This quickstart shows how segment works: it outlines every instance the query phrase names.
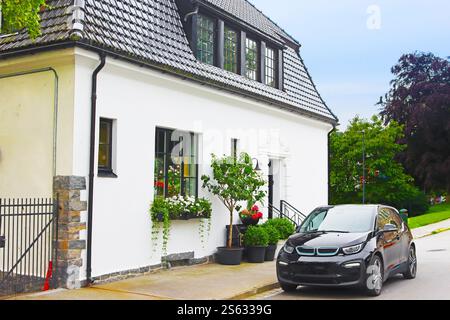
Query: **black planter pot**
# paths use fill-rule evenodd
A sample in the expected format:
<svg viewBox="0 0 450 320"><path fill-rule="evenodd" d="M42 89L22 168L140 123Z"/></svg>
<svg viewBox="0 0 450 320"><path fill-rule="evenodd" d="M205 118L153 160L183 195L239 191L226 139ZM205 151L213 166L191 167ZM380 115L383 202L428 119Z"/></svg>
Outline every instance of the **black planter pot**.
<svg viewBox="0 0 450 320"><path fill-rule="evenodd" d="M273 261L275 260L275 256L277 248L277 245L269 245L266 250L265 255L265 261Z"/></svg>
<svg viewBox="0 0 450 320"><path fill-rule="evenodd" d="M240 217L240 219L243 225L248 226L254 226L258 225L260 219L256 220L252 219L254 218L248 217Z"/></svg>
<svg viewBox="0 0 450 320"><path fill-rule="evenodd" d="M216 253L216 257L217 263L224 265L240 265L242 261L243 250L245 249L241 248L236 248L218 247L218 252Z"/></svg>
<svg viewBox="0 0 450 320"><path fill-rule="evenodd" d="M250 246L246 248L247 259L249 263L264 263L266 250L267 247L263 246Z"/></svg>

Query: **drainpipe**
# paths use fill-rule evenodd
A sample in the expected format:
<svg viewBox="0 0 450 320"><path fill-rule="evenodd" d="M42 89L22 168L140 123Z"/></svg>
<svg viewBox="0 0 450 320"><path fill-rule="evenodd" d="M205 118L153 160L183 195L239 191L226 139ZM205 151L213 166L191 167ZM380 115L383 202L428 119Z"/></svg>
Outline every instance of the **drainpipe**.
<svg viewBox="0 0 450 320"><path fill-rule="evenodd" d="M190 12L186 14L184 18L184 22L187 22L189 18L190 17L195 15L198 14L199 10L199 9L198 5L197 5L194 10L193 12Z"/></svg>
<svg viewBox="0 0 450 320"><path fill-rule="evenodd" d="M97 101L97 87L98 75L105 65L106 61L106 55L102 52L100 55L100 63L93 73L92 78L91 107L91 120L90 143L90 152L89 175L88 209L87 228L87 266L86 271L87 283L88 285L92 283L92 236L93 214L94 185L95 163L96 165L95 158L96 125Z"/></svg>
<svg viewBox="0 0 450 320"><path fill-rule="evenodd" d="M333 125L333 129L328 133L328 203L329 205L332 197L331 186L331 136L337 129L336 130L336 125Z"/></svg>

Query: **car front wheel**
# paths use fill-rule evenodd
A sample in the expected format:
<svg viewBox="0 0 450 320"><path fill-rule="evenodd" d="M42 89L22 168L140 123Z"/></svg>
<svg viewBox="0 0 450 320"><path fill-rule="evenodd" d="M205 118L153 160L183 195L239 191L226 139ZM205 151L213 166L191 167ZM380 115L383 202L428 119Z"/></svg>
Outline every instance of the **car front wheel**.
<svg viewBox="0 0 450 320"><path fill-rule="evenodd" d="M383 262L379 256L374 256L371 261L367 269L367 274L366 281L364 285L366 293L370 296L378 296L381 294L383 285Z"/></svg>
<svg viewBox="0 0 450 320"><path fill-rule="evenodd" d="M405 279L415 279L417 274L417 260L416 251L414 247L412 246L410 249L409 253L408 264L408 268L407 270L403 275Z"/></svg>

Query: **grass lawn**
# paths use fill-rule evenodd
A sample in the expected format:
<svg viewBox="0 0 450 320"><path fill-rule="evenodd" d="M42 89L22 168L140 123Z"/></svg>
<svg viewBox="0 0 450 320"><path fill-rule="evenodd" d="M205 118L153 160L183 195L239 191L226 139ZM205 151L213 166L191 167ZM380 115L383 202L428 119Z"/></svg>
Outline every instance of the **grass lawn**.
<svg viewBox="0 0 450 320"><path fill-rule="evenodd" d="M435 223L445 220L450 219L450 204L448 203L446 204L438 205L430 207L429 211L425 215L414 217L409 219L409 224L410 228L414 229L420 227Z"/></svg>

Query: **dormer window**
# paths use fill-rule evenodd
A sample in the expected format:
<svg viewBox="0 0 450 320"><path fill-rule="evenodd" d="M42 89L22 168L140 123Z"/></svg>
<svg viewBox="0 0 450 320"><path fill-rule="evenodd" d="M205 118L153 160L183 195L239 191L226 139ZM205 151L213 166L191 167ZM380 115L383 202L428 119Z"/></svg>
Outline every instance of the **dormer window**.
<svg viewBox="0 0 450 320"><path fill-rule="evenodd" d="M276 76L277 74L277 62L276 53L274 49L267 47L266 46L265 59L265 84L272 87L276 88L277 86Z"/></svg>
<svg viewBox="0 0 450 320"><path fill-rule="evenodd" d="M251 80L256 81L271 87L283 90L283 44L276 40L266 36L258 30L251 30L229 17L218 16L214 10L201 6L192 12L187 7L181 12L184 17L184 26L193 51L198 61L206 64L215 66L222 69L245 77Z"/></svg>
<svg viewBox="0 0 450 320"><path fill-rule="evenodd" d="M258 81L258 57L259 55L258 44L255 40L248 38L246 40L246 77L252 80Z"/></svg>
<svg viewBox="0 0 450 320"><path fill-rule="evenodd" d="M214 65L214 56L215 48L214 44L215 36L214 38L215 28L215 20L204 15L198 15L197 20L197 59L202 62L212 65Z"/></svg>
<svg viewBox="0 0 450 320"><path fill-rule="evenodd" d="M226 26L224 28L224 69L234 73L238 73L238 36L237 32L230 28Z"/></svg>

